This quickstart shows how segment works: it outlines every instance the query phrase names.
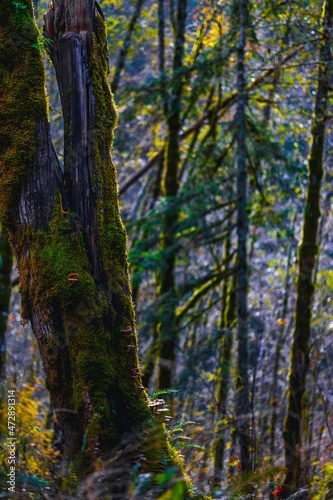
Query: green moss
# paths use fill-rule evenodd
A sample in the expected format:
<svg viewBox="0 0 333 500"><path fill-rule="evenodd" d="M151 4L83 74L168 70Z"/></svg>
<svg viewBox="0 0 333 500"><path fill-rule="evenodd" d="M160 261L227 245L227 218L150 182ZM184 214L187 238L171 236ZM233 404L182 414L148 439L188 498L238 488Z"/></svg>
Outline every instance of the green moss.
<svg viewBox="0 0 333 500"><path fill-rule="evenodd" d="M94 380L103 386L107 382L114 377L114 369L111 364L109 355L106 353L100 353L99 351L95 358L92 358L90 350L85 351L81 351L78 356L76 366L80 381L88 383Z"/></svg>
<svg viewBox="0 0 333 500"><path fill-rule="evenodd" d="M111 159L109 152L112 146L113 132L117 122L117 113L107 78L108 72L108 59L106 41L105 23L101 18L97 17L96 35L93 36L92 65L92 78L96 103L96 113L94 127L94 152L96 168L96 180L99 188L100 196L97 202L98 226L105 270L109 279L110 290L123 295L124 282L129 290L129 282L127 270L127 254L126 249L127 239L126 232L120 217L118 199L118 187L115 167ZM132 304L125 300L125 306L128 312L133 310ZM125 291L126 296L130 294Z"/></svg>
<svg viewBox="0 0 333 500"><path fill-rule="evenodd" d="M103 412L100 419L101 425L100 432L103 436L103 441L114 445L119 438L107 394L112 395L112 389L115 385L115 368L117 364L111 345L111 334L105 323L107 318L111 327L115 317L114 312L105 293L96 287L90 268L86 247L75 214L65 213L61 210L60 196L56 193L53 216L49 232L33 232L27 227L21 230L18 238L30 246L30 261L22 263L21 290L23 308L28 319L28 311L32 310L45 313L45 321L49 320L48 315L54 310L61 314L64 331L64 339L58 339L59 332L54 332L48 340L48 347L51 351L61 347L60 342L65 341L72 371L72 379L68 381L68 386L61 386L62 380L58 373L57 367L48 371L46 386L52 393L63 392L71 408L84 419L85 409L83 394L84 388L88 388L92 414L97 414L103 407ZM77 274L77 281L69 281L68 274ZM94 425L95 432L98 426Z"/></svg>
<svg viewBox="0 0 333 500"><path fill-rule="evenodd" d="M110 156L113 138L113 132L117 122L117 115L115 106L108 82L108 56L106 42L105 24L101 17L97 16L96 23L96 30L92 40L91 70L94 94L96 98L96 113L94 119L94 151L95 171L94 180L98 187L99 196L97 204L99 244L102 252L103 265L114 308L114 315L111 328L112 332L112 351L111 356L116 356L114 362L117 367L117 374L111 397L115 404L116 420L119 413L119 420L117 424L120 432L133 425L139 424L151 415L147 406L146 397L142 392L140 396L137 388L138 382L129 376L130 370L138 365L136 350L137 341L134 326L134 308L131 297L128 272L127 255L127 238L125 229L120 217L118 199L118 187L115 167ZM128 325L132 326L134 335L130 341L121 335L120 330ZM133 345L133 351L130 356L124 355L124 349L129 342ZM128 422L124 416L123 405L127 408Z"/></svg>
<svg viewBox="0 0 333 500"><path fill-rule="evenodd" d="M31 4L28 0L22 0L21 5L26 8L19 8L10 0L3 0L1 5L0 38L1 53L0 58L0 85L1 89L0 108L0 121L1 125L0 138L0 218L7 224L14 200L19 196L21 187L34 167L35 153L35 137L36 123L41 119L47 119L46 94L40 91L45 87L44 70L40 53L32 46L37 42L38 32L37 27L33 19Z"/></svg>
<svg viewBox="0 0 333 500"><path fill-rule="evenodd" d="M89 271L89 264L82 235L75 227L76 219L70 214L63 214L61 210L60 199L57 194L56 198L53 218L50 224L50 232L39 231L34 233L26 227L20 232L22 240L29 241L30 253L30 269L26 269L26 274L21 275L21 282L20 291L22 296L23 310L27 311L31 305L39 309L48 309L48 305L52 302L57 302L65 310L72 310L73 306L80 303L85 298L95 296L96 291L93 277ZM70 281L69 274L77 274L77 281ZM28 267L22 263L21 270Z"/></svg>

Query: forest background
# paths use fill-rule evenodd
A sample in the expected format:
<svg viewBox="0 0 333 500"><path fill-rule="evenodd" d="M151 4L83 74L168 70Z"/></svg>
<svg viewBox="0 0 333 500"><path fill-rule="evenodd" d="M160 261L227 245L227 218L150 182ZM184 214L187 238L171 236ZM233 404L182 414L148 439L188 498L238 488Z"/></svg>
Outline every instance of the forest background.
<svg viewBox="0 0 333 500"><path fill-rule="evenodd" d="M298 498L332 499L333 444L332 383L333 350L332 341L333 318L332 153L332 8L331 2L251 1L106 1L99 3L106 21L110 60L110 82L119 115L112 153L118 173L121 214L127 230L133 298L135 302L143 383L154 401L165 392L172 420L167 423L172 442L180 449L184 467L198 489L215 498L297 498L289 495L297 489ZM21 438L18 447L20 482L27 498L53 498L52 494L77 495L77 480L71 467L59 458L62 437L52 418L37 346L28 325L22 328L15 270L11 275L12 260L6 236L2 231L0 252L2 297L1 343L7 336L6 357L1 358L1 379L18 393L17 424ZM302 252L307 215L311 213L309 171L317 160L322 160L324 172L321 182L320 210L308 224L316 230L311 245L317 248L307 262L312 288L310 295L311 321L310 337L306 338L306 325L297 330L297 321L309 305L299 304ZM47 56L48 46L41 34L36 49L43 53L47 73L52 139L61 162L63 154L63 121L59 93L52 65ZM288 417L295 392L302 394L298 414L299 437L288 437ZM147 498L145 474L138 474L132 486L132 498ZM292 367L297 349L303 353L303 375L292 385ZM34 2L38 26L42 27L46 2ZM319 121L323 126L321 137L325 145L321 153L314 154ZM11 305L8 311L8 290L13 287ZM288 462L288 438L294 459ZM295 490L283 492L283 484L292 485ZM18 11L26 6L17 1Z"/></svg>

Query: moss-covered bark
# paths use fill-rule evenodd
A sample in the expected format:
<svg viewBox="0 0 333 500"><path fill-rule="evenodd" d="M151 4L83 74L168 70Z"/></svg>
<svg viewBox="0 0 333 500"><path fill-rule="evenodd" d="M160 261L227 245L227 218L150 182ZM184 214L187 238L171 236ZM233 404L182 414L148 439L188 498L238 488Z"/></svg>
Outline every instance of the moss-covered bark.
<svg viewBox="0 0 333 500"><path fill-rule="evenodd" d="M12 213L13 207L18 205L22 186L34 169L36 129L38 122L47 119L46 98L44 90L44 73L39 51L31 46L37 42L37 28L31 21L30 2L25 1L16 5L9 1L3 1L1 7L0 30L0 44L1 48L0 63L0 81L1 85L0 112L1 119L0 146L1 162L0 166L1 180L1 190L0 213L3 221L7 223L12 222L14 217Z"/></svg>
<svg viewBox="0 0 333 500"><path fill-rule="evenodd" d="M331 52L333 17L333 0L325 0L323 8L323 26L316 98L312 129L312 140L308 163L308 186L302 233L302 239L299 250L299 269L298 274L295 325L291 354L291 360L289 377L288 404L284 429L286 477L285 483L292 491L302 485L302 479L299 448L301 439L302 409L302 402L306 392L306 378L308 371L311 328L311 303L314 289L313 278L317 255L317 241L318 223L320 215L320 198L321 182L323 174L323 162L325 131L325 121L327 110L328 96L332 74L332 57Z"/></svg>
<svg viewBox="0 0 333 500"><path fill-rule="evenodd" d="M67 452L76 462L80 475L84 475L96 458L106 459L115 445L120 446L125 433L144 430L149 437L131 454L132 461L140 454L146 454L148 471L160 470L164 463L173 463L181 471L176 453L169 446L163 424L150 410L146 391L142 386L137 350L134 311L130 291L126 247L126 234L119 214L116 172L110 156L114 128L117 117L107 79L108 61L104 21L94 2L79 0L72 2L57 0L51 3L45 19L45 33L52 43L51 56L55 66L62 100L65 128L65 171L63 177L53 150L49 131L43 66L37 42L37 33L30 0L14 3L10 0L3 0L0 22L0 70L2 94L0 104L0 192L2 221L6 223L18 263L24 318L30 321L38 343L46 376L46 384L61 427Z"/></svg>
<svg viewBox="0 0 333 500"><path fill-rule="evenodd" d="M226 279L223 286L222 299L222 310L218 326L222 334L220 355L216 386L217 423L216 422L213 463L214 467L213 486L220 486L222 477L224 457L224 453L226 445L225 433L226 429L225 419L227 418L227 402L232 374L232 350L234 333L233 329L236 317L236 273L232 278ZM231 236L226 241L226 249L225 256L227 263L230 258L231 244Z"/></svg>

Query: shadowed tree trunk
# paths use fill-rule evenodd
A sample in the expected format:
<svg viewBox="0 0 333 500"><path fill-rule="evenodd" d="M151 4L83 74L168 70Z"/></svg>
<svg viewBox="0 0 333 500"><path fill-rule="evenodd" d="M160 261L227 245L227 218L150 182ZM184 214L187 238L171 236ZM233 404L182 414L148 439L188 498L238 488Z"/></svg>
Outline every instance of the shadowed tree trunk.
<svg viewBox="0 0 333 500"><path fill-rule="evenodd" d="M244 472L250 471L251 465L249 449L250 444L249 431L250 408L248 370L248 265L247 248L248 226L247 199L247 190L248 178L246 160L246 117L245 113L246 103L245 58L247 15L247 0L241 0L238 5L240 30L238 47L237 80L238 101L237 108L237 310L238 354L236 381L236 408L237 430L240 449L241 467Z"/></svg>
<svg viewBox="0 0 333 500"><path fill-rule="evenodd" d="M271 465L273 465L275 461L275 453L276 445L275 441L276 435L276 430L278 425L279 393L279 372L283 347L286 336L286 320L287 316L291 284L291 280L290 278L293 252L295 245L292 241L289 247L287 260L286 279L285 277L284 295L280 318L280 322L279 329L277 331L277 335L272 373L272 383L270 389L270 397L269 402L271 410L269 419L270 421L268 429L268 433L270 454L269 453Z"/></svg>
<svg viewBox="0 0 333 500"><path fill-rule="evenodd" d="M0 104L0 183L1 217L9 232L19 269L23 318L30 321L37 340L46 376L46 383L64 438L67 454L77 463L79 475L84 475L97 457L106 459L114 446L119 446L125 433L149 429L151 440L133 453L145 453L150 471L163 467L161 460L165 458L178 465L177 457L167 443L160 417L153 415L148 405L147 395L141 383L134 314L129 284L126 248L126 234L119 214L116 172L110 156L114 128L117 118L107 79L108 61L104 20L93 0L53 1L45 17L45 35L50 41L50 54L55 67L61 96L64 119L64 175L61 170L51 143L43 68L30 0L16 4L9 0L3 0L0 20L0 82L2 90Z"/></svg>
<svg viewBox="0 0 333 500"><path fill-rule="evenodd" d="M176 258L175 239L176 226L178 219L178 208L176 204L176 198L178 191L179 183L180 140L181 118L181 103L183 80L180 73L183 62L187 0L178 0L175 48L173 64L173 81L167 107L164 100L164 108L167 112L168 143L166 152L163 185L163 191L168 203L168 207L164 215L162 223L162 242L163 258L159 280L159 295L164 297L161 312L161 321L158 327L160 347L160 361L158 383L159 388L168 388L172 386L172 378L176 356L177 332L175 310L176 310L175 269Z"/></svg>
<svg viewBox="0 0 333 500"><path fill-rule="evenodd" d="M332 57L331 52L333 17L333 0L325 0L323 9L323 26L316 98L312 129L312 140L308 164L308 184L302 234L302 239L299 250L299 269L298 274L295 325L291 354L291 361L289 378L288 403L284 431L286 476L285 483L288 490L293 491L302 485L300 454L302 415L303 411L302 402L306 389L306 378L308 371L311 328L311 305L314 288L313 278L318 250L317 245L317 236L320 213L320 198L321 182L323 174L323 164L325 129L325 123L332 73Z"/></svg>
<svg viewBox="0 0 333 500"><path fill-rule="evenodd" d="M168 108L168 98L166 82L165 63L165 19L164 4L165 0L158 0L158 61L161 90L161 98L163 105L163 111L165 116L167 116ZM158 323L154 321L152 329L152 343L148 351L144 361L143 372L143 384L148 387L155 371L156 362L159 358L160 343L159 338ZM153 208L161 190L161 179L164 168L165 157L161 155L160 163L153 193L151 208ZM145 238L147 235L147 230L144 236Z"/></svg>

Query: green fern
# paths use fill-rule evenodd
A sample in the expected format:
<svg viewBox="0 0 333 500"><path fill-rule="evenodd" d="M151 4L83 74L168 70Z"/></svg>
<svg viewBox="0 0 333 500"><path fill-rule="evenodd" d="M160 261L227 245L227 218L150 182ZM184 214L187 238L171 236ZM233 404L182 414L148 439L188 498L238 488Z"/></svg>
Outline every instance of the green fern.
<svg viewBox="0 0 333 500"><path fill-rule="evenodd" d="M204 448L201 446L194 443L177 443L173 445L175 449L192 448L197 449L203 451L204 451Z"/></svg>
<svg viewBox="0 0 333 500"><path fill-rule="evenodd" d="M166 389L161 389L156 391L150 395L149 396L150 399L155 399L162 395L168 395L166 394L176 393L180 391L179 389L175 389L170 388Z"/></svg>
<svg viewBox="0 0 333 500"><path fill-rule="evenodd" d="M171 434L178 431L181 432L183 432L183 427L187 426L186 425L194 424L197 422L191 421L180 421L173 424L168 427L168 432Z"/></svg>
<svg viewBox="0 0 333 500"><path fill-rule="evenodd" d="M186 440L192 440L193 438L186 436L184 436L180 434L179 436L179 434L177 435L169 436L169 440L170 442L174 441L178 439L185 441Z"/></svg>
<svg viewBox="0 0 333 500"><path fill-rule="evenodd" d="M37 49L37 50L41 52L44 51L49 54L53 43L54 42L50 39L45 37L44 36L41 30L38 30L37 39L36 43L32 44L32 47Z"/></svg>

